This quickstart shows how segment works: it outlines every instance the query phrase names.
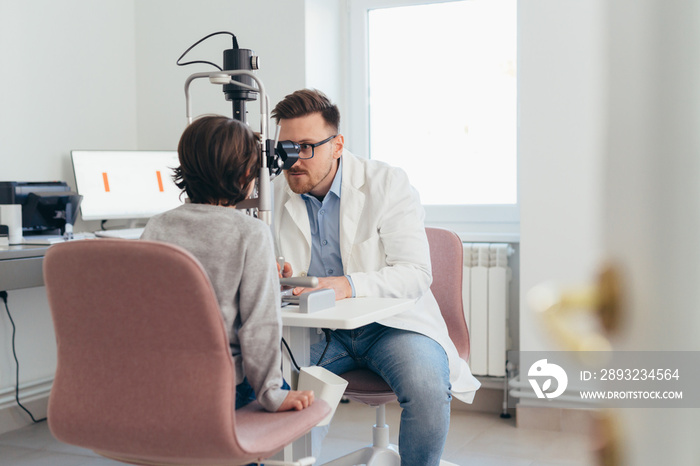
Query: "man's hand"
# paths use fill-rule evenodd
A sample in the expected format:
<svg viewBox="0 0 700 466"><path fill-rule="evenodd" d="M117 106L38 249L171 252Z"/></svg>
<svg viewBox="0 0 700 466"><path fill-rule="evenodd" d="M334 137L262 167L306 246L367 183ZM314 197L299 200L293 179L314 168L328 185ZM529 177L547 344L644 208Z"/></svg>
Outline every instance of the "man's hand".
<svg viewBox="0 0 700 466"><path fill-rule="evenodd" d="M292 277L293 273L292 268L290 263L286 262L285 261L282 270L280 270L280 266L277 262L277 266L279 277L282 278L287 278Z"/></svg>
<svg viewBox="0 0 700 466"><path fill-rule="evenodd" d="M284 401L276 411L279 412L294 410L300 411L306 408L312 404L314 400L314 391L302 391L290 390Z"/></svg>
<svg viewBox="0 0 700 466"><path fill-rule="evenodd" d="M303 293L320 289L333 289L335 292L336 300L340 300L352 297L352 289L347 277L343 276L337 277L318 277L319 282L319 286L315 288L296 287L293 291L293 295L297 296Z"/></svg>

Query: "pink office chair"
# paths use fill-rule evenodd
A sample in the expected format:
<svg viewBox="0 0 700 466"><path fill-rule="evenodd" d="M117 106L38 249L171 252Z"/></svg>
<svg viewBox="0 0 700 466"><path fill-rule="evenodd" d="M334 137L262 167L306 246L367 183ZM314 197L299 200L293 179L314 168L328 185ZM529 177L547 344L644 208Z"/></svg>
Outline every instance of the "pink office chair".
<svg viewBox="0 0 700 466"><path fill-rule="evenodd" d="M51 432L60 441L90 449L104 456L130 464L205 465L238 465L268 458L308 431L331 411L324 401L317 401L306 410L277 413L265 412L257 402L235 411L235 371L226 334L215 294L205 271L193 256L179 247L158 242L109 239L98 239L57 244L48 249L44 262L44 277L55 329L58 352L58 364L48 406L48 421ZM279 342L270 342L270 351L279 351Z"/></svg>
<svg viewBox="0 0 700 466"><path fill-rule="evenodd" d="M456 233L445 229L427 227L426 232L429 244L433 279L431 289L437 301L449 332L450 337L455 345L461 358L468 361L470 348L469 333L463 310L462 297L463 253L462 241ZM344 395L349 399L377 407L376 414L376 423L373 428L373 444L325 464L336 466L363 464L370 466L400 466L400 458L397 446L389 443L389 428L385 420L385 404L396 399L395 394L382 378L374 372L367 369L359 369L341 374L349 383Z"/></svg>

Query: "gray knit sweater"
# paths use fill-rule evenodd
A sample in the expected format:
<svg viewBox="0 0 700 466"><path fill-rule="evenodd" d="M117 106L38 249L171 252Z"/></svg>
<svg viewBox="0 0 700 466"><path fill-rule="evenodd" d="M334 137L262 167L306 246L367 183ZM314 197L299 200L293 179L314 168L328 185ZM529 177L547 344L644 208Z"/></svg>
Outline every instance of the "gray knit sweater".
<svg viewBox="0 0 700 466"><path fill-rule="evenodd" d="M288 392L281 389L282 383L280 343L281 339L280 288L275 262L270 229L265 223L233 208L200 204L185 204L172 210L152 217L147 223L142 239L166 242L180 246L190 252L201 262L209 277L216 294L228 334L236 369L236 382L240 384L246 376L256 394L257 399L266 410L275 411L284 400Z"/></svg>

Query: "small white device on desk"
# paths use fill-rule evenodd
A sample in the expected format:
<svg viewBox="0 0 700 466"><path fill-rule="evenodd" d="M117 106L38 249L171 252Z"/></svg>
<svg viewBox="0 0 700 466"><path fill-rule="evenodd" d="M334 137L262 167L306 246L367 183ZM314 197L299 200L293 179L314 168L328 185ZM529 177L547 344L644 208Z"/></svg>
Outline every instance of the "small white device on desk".
<svg viewBox="0 0 700 466"><path fill-rule="evenodd" d="M335 305L335 292L331 289L323 289L306 292L296 296L292 294L294 287L316 288L319 283L317 277L291 277L289 278L281 278L279 283L283 286L282 295L282 307L290 305L294 305L298 307L297 311L301 313L311 313L334 307Z"/></svg>

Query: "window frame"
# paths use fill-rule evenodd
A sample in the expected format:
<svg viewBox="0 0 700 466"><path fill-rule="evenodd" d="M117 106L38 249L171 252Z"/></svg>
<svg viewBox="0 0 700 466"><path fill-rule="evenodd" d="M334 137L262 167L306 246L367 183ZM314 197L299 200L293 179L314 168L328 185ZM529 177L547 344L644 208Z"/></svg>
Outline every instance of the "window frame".
<svg viewBox="0 0 700 466"><path fill-rule="evenodd" d="M348 107L348 124L349 130L348 145L356 154L369 156L369 71L368 67L369 49L368 12L374 9L444 3L462 0L348 0L348 51L349 55L348 66L348 82L346 100ZM426 205L426 224L452 228L458 231L490 231L496 233L518 234L520 221L519 210L519 192L515 204L495 204L481 205L473 204L451 205Z"/></svg>

